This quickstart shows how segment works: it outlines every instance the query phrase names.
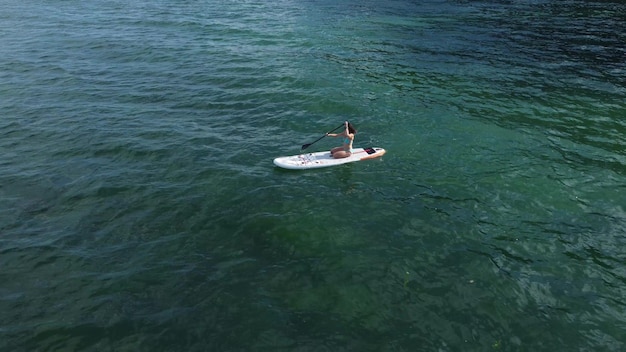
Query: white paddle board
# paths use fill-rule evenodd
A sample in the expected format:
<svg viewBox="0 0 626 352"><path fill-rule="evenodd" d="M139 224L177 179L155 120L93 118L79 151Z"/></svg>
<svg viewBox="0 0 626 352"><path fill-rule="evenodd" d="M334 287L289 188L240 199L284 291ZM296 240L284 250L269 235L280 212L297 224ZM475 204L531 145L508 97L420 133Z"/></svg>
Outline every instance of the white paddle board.
<svg viewBox="0 0 626 352"><path fill-rule="evenodd" d="M328 167L364 160L376 158L384 155L386 151L382 148L374 147L369 148L354 148L352 153L349 157L336 159L331 156L329 151L302 154L275 158L273 162L278 167L289 169L308 169Z"/></svg>

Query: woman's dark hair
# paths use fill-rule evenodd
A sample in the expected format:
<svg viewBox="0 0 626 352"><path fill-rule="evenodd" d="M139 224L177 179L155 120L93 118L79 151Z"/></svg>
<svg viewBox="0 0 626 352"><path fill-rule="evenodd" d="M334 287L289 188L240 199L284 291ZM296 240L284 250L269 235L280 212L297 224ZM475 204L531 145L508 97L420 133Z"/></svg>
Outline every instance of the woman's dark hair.
<svg viewBox="0 0 626 352"><path fill-rule="evenodd" d="M351 134L355 134L357 131L354 127L349 121L348 124L348 130Z"/></svg>

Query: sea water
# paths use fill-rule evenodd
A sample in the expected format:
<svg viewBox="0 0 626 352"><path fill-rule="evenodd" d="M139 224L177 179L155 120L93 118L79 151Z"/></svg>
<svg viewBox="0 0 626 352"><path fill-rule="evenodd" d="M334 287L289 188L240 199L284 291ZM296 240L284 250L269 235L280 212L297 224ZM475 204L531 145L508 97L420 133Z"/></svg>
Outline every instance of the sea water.
<svg viewBox="0 0 626 352"><path fill-rule="evenodd" d="M21 1L0 1L0 351L617 351L626 349L626 48L626 4L615 1L312 1ZM271 164L274 157L293 154L347 119L358 129L355 147L384 147L388 153L381 159L304 172L284 171ZM341 141L325 137L307 150L326 151Z"/></svg>

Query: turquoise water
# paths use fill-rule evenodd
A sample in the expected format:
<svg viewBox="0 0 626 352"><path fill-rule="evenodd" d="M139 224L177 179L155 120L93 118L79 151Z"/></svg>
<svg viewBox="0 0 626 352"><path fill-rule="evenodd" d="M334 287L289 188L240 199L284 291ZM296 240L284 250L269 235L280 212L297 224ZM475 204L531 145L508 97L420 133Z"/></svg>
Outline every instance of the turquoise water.
<svg viewBox="0 0 626 352"><path fill-rule="evenodd" d="M617 1L274 1L26 2L0 1L0 306L0 351L618 351L626 349L626 119L626 5ZM275 169L272 158L295 153L347 119L359 129L355 145L384 147L388 152L383 158L326 169L298 172ZM338 142L328 137L312 145L310 151L328 150Z"/></svg>

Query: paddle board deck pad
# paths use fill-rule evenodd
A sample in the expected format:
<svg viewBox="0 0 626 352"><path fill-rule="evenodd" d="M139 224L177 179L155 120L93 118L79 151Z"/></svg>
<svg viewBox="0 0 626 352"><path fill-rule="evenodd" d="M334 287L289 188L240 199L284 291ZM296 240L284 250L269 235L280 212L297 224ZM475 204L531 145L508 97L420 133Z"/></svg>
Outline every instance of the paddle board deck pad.
<svg viewBox="0 0 626 352"><path fill-rule="evenodd" d="M364 160L376 158L384 155L386 151L382 148L374 147L368 148L354 148L350 157L336 159L331 156L329 151L302 154L290 156L279 157L274 159L274 164L279 167L289 169L308 169L328 167Z"/></svg>

